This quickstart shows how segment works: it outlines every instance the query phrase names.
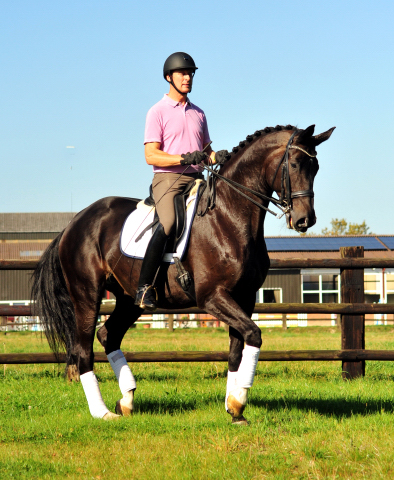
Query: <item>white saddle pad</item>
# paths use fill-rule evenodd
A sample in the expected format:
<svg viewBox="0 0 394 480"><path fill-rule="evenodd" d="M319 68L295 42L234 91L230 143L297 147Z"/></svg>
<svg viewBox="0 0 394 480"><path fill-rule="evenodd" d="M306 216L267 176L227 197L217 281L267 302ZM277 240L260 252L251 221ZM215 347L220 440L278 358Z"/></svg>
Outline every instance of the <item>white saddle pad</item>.
<svg viewBox="0 0 394 480"><path fill-rule="evenodd" d="M150 206L145 205L144 201L140 201L137 205L137 209L128 216L123 226L120 239L120 248L122 253L126 256L139 259L143 259L149 242L152 236L152 228L146 231L142 237L136 243L136 240L145 228L154 221L155 208ZM197 180L196 184L190 192L189 196L186 203L186 224L184 232L176 247L176 252L172 253L166 253L163 258L163 262L174 263L173 257L176 256L182 260L189 238L192 223L195 213L197 204L196 200L202 180Z"/></svg>

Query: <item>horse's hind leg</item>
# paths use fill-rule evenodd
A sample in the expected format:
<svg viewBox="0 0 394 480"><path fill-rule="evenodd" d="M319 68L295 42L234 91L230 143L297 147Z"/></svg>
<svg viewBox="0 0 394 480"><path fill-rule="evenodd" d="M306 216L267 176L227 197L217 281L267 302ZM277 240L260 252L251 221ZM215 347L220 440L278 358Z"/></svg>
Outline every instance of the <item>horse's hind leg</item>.
<svg viewBox="0 0 394 480"><path fill-rule="evenodd" d="M135 306L132 298L123 294L117 295L116 308L109 318L97 333L97 338L104 347L108 359L117 378L120 389L123 397L117 401L115 409L116 413L123 416L129 416L133 413L134 405L134 392L136 388L136 381L120 348L123 337L132 324L138 319L142 311L139 307Z"/></svg>
<svg viewBox="0 0 394 480"><path fill-rule="evenodd" d="M80 379L88 404L91 415L95 418L101 418L105 420L109 420L120 417L110 412L105 404L101 394L97 378L93 371L94 358L93 349L93 345L95 329L97 319L98 307L90 308L80 302L75 304L76 330L75 345L73 353L73 359L78 368L80 375Z"/></svg>
<svg viewBox="0 0 394 480"><path fill-rule="evenodd" d="M75 326L73 346L71 354L71 363L77 366L80 375L80 379L88 404L91 415L95 418L101 418L105 420L109 420L120 417L110 412L103 400L100 390L97 378L93 370L94 362L93 343L98 314L101 302L101 293L103 289L104 276L100 279L100 270L91 265L89 270L77 274L77 268L69 262L64 262L63 269L69 292L74 307L75 319Z"/></svg>

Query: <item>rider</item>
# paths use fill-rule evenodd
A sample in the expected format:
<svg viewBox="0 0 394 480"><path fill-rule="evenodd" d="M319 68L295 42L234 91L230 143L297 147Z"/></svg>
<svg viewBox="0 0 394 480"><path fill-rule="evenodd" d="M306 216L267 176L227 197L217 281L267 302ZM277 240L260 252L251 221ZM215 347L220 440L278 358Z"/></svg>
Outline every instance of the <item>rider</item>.
<svg viewBox="0 0 394 480"><path fill-rule="evenodd" d="M221 163L225 161L228 152L223 150L215 154L209 146L210 140L206 118L202 110L190 102L188 95L192 89L193 78L197 68L191 56L183 52L176 52L168 57L164 64L163 71L164 78L170 85L169 93L149 110L146 119L144 146L146 162L153 166L154 176L152 183L153 196L156 203L156 210L160 221L150 241L143 261L135 300L135 304L152 311L157 308L157 299L155 290L152 285L166 248L166 244L175 222L174 197L183 191L186 185L194 179L201 178L202 167L201 162Z"/></svg>

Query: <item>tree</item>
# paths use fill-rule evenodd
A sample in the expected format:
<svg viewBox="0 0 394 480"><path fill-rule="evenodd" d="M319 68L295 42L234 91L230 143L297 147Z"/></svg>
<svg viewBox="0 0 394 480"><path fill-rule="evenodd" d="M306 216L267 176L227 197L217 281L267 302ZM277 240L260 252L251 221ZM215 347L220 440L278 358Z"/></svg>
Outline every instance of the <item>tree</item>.
<svg viewBox="0 0 394 480"><path fill-rule="evenodd" d="M340 219L335 218L331 220L331 229L324 228L321 233L323 235L334 235L332 236L341 235L366 235L373 233L369 231L370 229L366 224L365 220L361 224L353 223L348 223L344 218Z"/></svg>

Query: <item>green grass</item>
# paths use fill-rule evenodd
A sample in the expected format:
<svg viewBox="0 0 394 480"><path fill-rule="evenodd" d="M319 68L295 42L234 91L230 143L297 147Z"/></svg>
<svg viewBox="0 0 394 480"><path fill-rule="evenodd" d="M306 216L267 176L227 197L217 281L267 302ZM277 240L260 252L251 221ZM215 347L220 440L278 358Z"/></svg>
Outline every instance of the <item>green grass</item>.
<svg viewBox="0 0 394 480"><path fill-rule="evenodd" d="M394 478L394 404L393 393L394 365L390 362L367 362L366 377L350 382L343 381L340 374L341 362L260 362L245 414L251 423L248 427L232 426L224 407L226 364L219 363L164 363L136 364L132 366L138 384L135 416L110 423L92 419L80 384L67 384L63 378L63 366L51 365L0 366L0 478L37 479L61 478L84 479L287 479L361 479ZM228 335L221 329L178 330L171 334L167 331L135 329L127 334L122 348L129 351L181 350L223 350L228 348ZM286 332L276 329L263 329L263 349L340 349L340 335L335 328L291 328ZM9 353L48 351L46 341L37 333L0 333L0 351ZM120 395L114 376L108 364L97 364L96 371L106 403L112 410ZM367 349L394 349L393 327L367 327L366 337ZM102 351L97 344L94 350Z"/></svg>

